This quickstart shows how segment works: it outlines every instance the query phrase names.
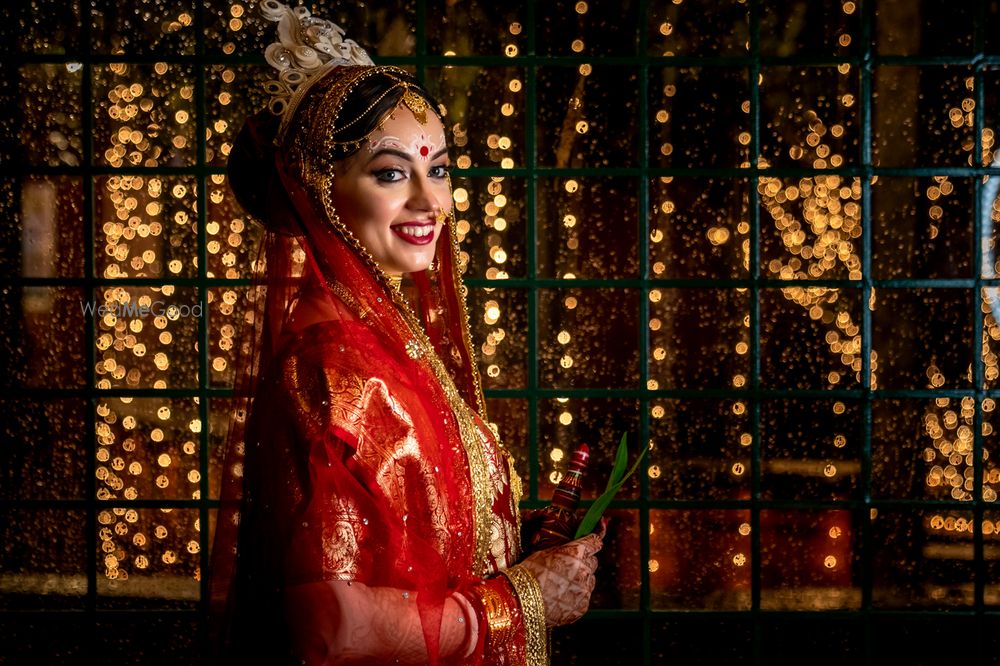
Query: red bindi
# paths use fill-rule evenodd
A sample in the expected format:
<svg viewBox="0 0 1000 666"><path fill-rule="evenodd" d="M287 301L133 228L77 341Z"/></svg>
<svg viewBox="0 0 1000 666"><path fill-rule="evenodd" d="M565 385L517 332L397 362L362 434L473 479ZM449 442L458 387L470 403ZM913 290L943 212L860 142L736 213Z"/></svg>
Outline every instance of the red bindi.
<svg viewBox="0 0 1000 666"><path fill-rule="evenodd" d="M429 153L429 148L426 146L421 146L419 150L419 152L422 157L426 157Z"/></svg>

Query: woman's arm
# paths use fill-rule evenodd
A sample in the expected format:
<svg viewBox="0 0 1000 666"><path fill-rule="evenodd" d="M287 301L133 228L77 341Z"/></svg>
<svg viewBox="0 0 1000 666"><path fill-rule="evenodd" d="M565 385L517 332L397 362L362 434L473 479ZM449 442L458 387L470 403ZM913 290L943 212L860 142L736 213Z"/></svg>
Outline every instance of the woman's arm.
<svg viewBox="0 0 1000 666"><path fill-rule="evenodd" d="M289 587L285 593L286 613L291 630L293 651L303 664L315 665L369 663L376 660L404 664L427 664L428 658L415 593L389 587L370 587L362 583L345 581L326 581ZM477 645L478 635L478 621L469 601L460 594L454 593L445 600L441 622L439 653L442 659L454 661L471 655Z"/></svg>
<svg viewBox="0 0 1000 666"><path fill-rule="evenodd" d="M401 664L425 664L428 657L415 593L391 587L370 587L362 583L338 580L296 585L285 590L285 602L294 653L308 665L347 664L397 660ZM459 661L470 656L478 649L490 652L503 650L512 641L524 642L527 623L521 607L514 572L507 570L505 574L473 586L463 593L452 593L444 602L439 638L439 655L444 660ZM573 623L587 611L595 580L596 554L603 545L604 527L603 522L600 531L569 543L534 553L512 569L534 577L541 593L545 624L549 627Z"/></svg>

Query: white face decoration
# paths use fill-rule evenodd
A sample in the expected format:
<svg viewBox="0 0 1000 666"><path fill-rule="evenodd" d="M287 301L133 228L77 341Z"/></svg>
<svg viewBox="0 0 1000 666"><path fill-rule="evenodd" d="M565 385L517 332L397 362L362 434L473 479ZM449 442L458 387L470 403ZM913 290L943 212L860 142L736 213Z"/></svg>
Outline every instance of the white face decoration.
<svg viewBox="0 0 1000 666"><path fill-rule="evenodd" d="M400 106L369 139L367 151L360 151L338 164L335 173L332 202L340 219L388 274L395 275L426 270L434 259L436 243L443 227L444 213L451 209L451 193L448 172L449 161L443 126L438 116L428 113L426 125L419 123L408 108Z"/></svg>
<svg viewBox="0 0 1000 666"><path fill-rule="evenodd" d="M370 140L368 146L369 153L376 153L383 149L391 149L403 152L418 160L427 161L447 149L445 137L443 131L433 138L422 132L405 140L397 136L385 134L376 139L374 135Z"/></svg>

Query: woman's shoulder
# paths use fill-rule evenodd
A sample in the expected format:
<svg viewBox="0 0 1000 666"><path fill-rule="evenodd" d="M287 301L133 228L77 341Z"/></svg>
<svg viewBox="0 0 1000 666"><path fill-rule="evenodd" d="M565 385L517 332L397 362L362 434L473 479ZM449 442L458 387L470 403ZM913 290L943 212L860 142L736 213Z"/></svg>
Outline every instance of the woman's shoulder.
<svg viewBox="0 0 1000 666"><path fill-rule="evenodd" d="M365 364L372 350L382 346L379 339L370 328L357 321L338 319L326 319L312 322L306 325L283 331L280 356L284 358L324 366L332 364L341 365Z"/></svg>

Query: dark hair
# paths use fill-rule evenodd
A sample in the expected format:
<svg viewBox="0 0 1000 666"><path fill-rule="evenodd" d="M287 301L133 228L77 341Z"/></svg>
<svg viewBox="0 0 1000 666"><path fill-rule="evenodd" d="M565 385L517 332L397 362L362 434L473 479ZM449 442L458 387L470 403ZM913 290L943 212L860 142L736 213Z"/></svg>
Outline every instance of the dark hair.
<svg viewBox="0 0 1000 666"><path fill-rule="evenodd" d="M280 209L288 210L290 204L279 179L275 165L275 151L287 149L273 145L280 119L266 109L248 118L235 139L228 158L227 169L229 184L239 203L247 212L267 226L284 217L270 214ZM359 150L361 140L375 129L385 116L398 106L406 88L398 84L402 80L409 84L409 89L422 97L435 111L440 107L430 94L412 75L394 68L391 73L379 72L363 78L352 88L343 102L338 118L341 124L357 119L336 136L338 143L334 154L326 157L331 161L338 161L349 157ZM295 123L305 115L301 112L309 105L323 103L324 81L319 81L297 110L289 131L295 133Z"/></svg>
<svg viewBox="0 0 1000 666"><path fill-rule="evenodd" d="M416 78L402 70L394 69L392 75L381 73L367 77L358 82L345 99L339 114L339 125L360 117L360 120L336 135L338 142L349 142L360 141L374 130L386 115L398 106L406 89L397 83L401 80L409 84L409 89L418 94L436 111L440 106ZM338 146L337 153L332 156L332 160L341 160L357 152L359 146L347 143ZM375 99L379 101L372 106Z"/></svg>

